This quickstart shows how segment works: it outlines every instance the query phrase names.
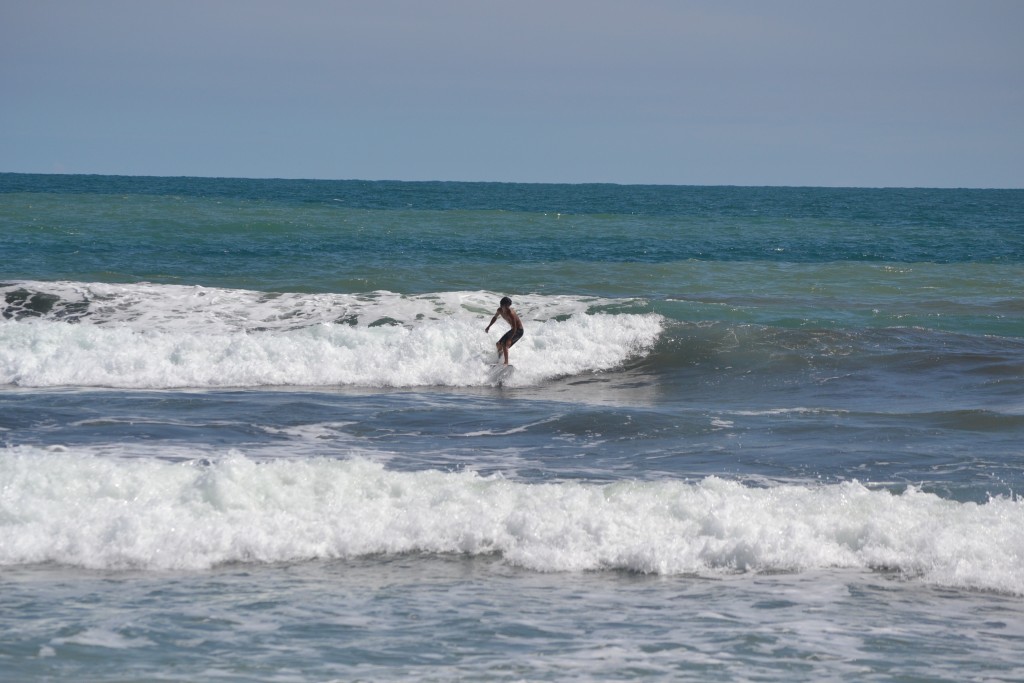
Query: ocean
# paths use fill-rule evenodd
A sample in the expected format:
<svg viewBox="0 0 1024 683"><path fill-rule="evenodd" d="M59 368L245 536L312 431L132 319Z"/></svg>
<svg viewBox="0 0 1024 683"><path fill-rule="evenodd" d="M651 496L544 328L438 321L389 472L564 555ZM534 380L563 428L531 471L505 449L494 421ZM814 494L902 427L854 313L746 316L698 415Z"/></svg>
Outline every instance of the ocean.
<svg viewBox="0 0 1024 683"><path fill-rule="evenodd" d="M217 179L0 174L0 680L105 681L969 681L1024 679L1024 190L766 188ZM510 350L511 369L493 366L504 321L484 330L506 294L524 322L525 337Z"/></svg>

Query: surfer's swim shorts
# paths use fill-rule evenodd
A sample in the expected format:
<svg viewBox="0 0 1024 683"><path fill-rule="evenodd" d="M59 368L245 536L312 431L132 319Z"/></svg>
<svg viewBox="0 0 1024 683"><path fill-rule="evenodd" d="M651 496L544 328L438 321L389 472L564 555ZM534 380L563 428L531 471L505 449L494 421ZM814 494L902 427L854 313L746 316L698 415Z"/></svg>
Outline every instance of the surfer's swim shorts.
<svg viewBox="0 0 1024 683"><path fill-rule="evenodd" d="M514 344L524 335L524 328L519 328L514 330L510 330L504 334L498 342L503 346L507 341L510 348Z"/></svg>

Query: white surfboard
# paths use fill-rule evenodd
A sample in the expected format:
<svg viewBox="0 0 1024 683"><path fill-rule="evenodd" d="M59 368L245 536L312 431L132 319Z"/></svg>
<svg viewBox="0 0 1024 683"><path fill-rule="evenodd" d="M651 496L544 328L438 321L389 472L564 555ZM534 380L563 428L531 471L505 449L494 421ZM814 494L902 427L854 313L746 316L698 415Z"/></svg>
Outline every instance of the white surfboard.
<svg viewBox="0 0 1024 683"><path fill-rule="evenodd" d="M500 385L514 373L515 369L514 365L506 365L501 363L490 364L489 371L489 375L491 380L496 382Z"/></svg>

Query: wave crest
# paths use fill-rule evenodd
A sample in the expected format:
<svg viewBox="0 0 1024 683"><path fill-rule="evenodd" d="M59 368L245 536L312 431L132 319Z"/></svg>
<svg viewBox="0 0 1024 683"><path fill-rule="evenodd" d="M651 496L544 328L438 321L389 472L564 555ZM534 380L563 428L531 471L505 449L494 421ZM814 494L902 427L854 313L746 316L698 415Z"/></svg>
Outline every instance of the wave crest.
<svg viewBox="0 0 1024 683"><path fill-rule="evenodd" d="M280 294L162 285L119 285L62 283L22 283L5 286L7 305L0 326L0 383L24 386L100 386L126 388L161 388L251 386L327 386L350 385L378 387L481 386L497 383L489 367L501 328L483 333L498 298L486 292L450 292L412 296L384 292L326 295ZM662 329L662 318L654 314L609 314L600 311L616 302L591 298L528 296L516 302L528 332L511 353L518 370L503 382L515 385L533 385L551 378L612 369L651 348Z"/></svg>
<svg viewBox="0 0 1024 683"><path fill-rule="evenodd" d="M256 461L234 452L215 459L173 463L152 458L98 458L83 452L48 452L20 446L0 453L0 483L5 494L0 501L0 565L51 562L96 568L202 569L229 562L281 562L400 553L498 554L512 564L539 571L625 570L669 575L745 571L797 571L838 567L896 571L936 584L1024 594L1024 583L1015 560L1024 553L1024 501L996 497L984 504L960 503L911 489L900 495L871 490L856 482L824 486L786 485L755 487L710 476L702 481L525 483L468 472L396 472L366 458Z"/></svg>

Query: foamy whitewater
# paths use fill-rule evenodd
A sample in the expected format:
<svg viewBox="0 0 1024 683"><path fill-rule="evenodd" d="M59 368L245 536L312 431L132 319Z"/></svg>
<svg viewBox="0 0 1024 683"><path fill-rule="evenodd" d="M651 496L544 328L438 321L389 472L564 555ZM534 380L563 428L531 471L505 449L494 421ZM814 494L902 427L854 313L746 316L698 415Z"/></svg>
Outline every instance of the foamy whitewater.
<svg viewBox="0 0 1024 683"><path fill-rule="evenodd" d="M173 463L150 459L100 459L89 453L40 453L31 448L15 448L4 461L0 481L14 482L1 510L8 522L1 555L5 564L57 563L100 569L202 570L228 563L275 563L409 553L500 554L509 564L539 571L625 570L661 574L708 574L748 570L796 572L810 569L851 568L896 571L936 584L1024 593L1019 560L1024 554L1021 501L998 498L981 505L954 503L912 488L899 495L869 490L857 482L815 487L784 485L755 489L711 476L699 482L525 483L469 472L394 472L364 458L257 462L235 453L216 460Z"/></svg>
<svg viewBox="0 0 1024 683"><path fill-rule="evenodd" d="M482 332L494 311L494 294L461 292L404 296L388 292L305 296L193 287L30 282L0 287L10 300L18 293L44 290L60 301L47 317L61 321L35 320L0 328L0 383L22 386L100 386L128 388L225 387L270 385L399 387L493 385L495 356L481 344ZM547 379L610 369L651 347L660 330L659 315L610 316L587 311L604 303L600 300L528 296L519 300L519 314L531 324L531 334L516 348L520 370L502 381L511 385L536 384ZM25 304L11 306L8 313L16 318L32 305L31 297ZM72 315L77 325L64 324Z"/></svg>
<svg viewBox="0 0 1024 683"><path fill-rule="evenodd" d="M702 188L132 178L0 175L0 680L1024 680L1024 319L1024 191ZM507 369L495 364L503 320L484 332L503 295L510 295L526 329Z"/></svg>

